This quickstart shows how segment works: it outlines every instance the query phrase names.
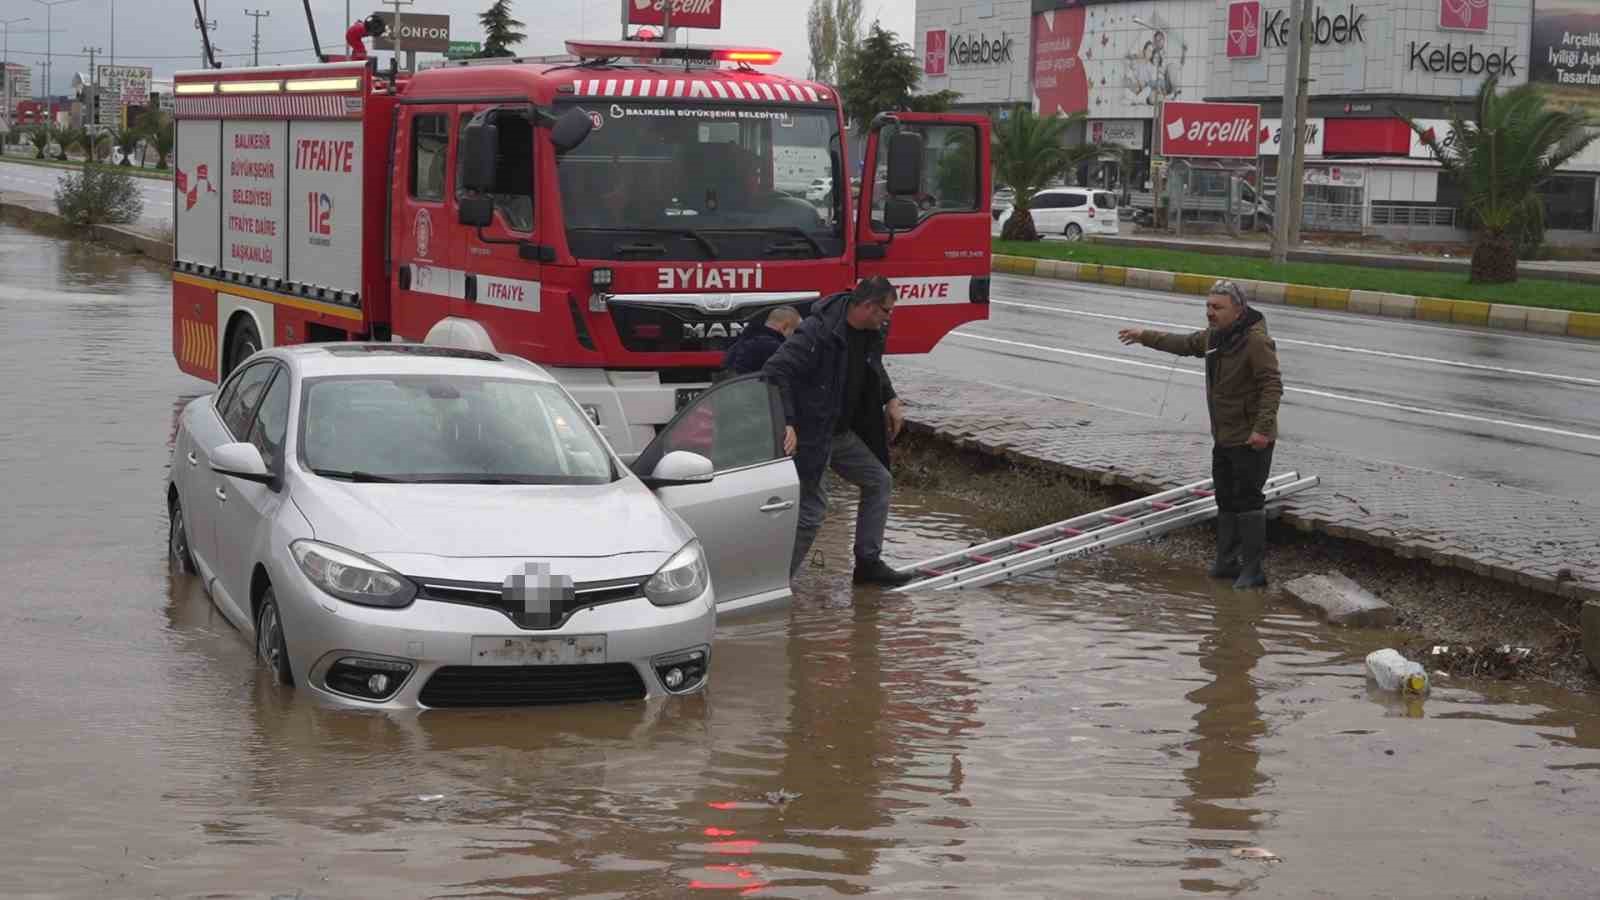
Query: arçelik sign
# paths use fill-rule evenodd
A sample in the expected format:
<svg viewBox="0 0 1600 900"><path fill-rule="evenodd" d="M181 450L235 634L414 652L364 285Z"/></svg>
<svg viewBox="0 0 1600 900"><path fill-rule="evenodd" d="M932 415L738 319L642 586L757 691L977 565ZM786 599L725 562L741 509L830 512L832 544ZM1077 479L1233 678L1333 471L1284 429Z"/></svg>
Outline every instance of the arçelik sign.
<svg viewBox="0 0 1600 900"><path fill-rule="evenodd" d="M1157 132L1162 155L1170 157L1255 158L1259 151L1260 114L1258 104L1216 103L1180 101L1168 101L1162 104Z"/></svg>
<svg viewBox="0 0 1600 900"><path fill-rule="evenodd" d="M722 0L628 0L628 22L635 25L665 25L667 6L670 1L671 26L689 28L720 29L722 22Z"/></svg>

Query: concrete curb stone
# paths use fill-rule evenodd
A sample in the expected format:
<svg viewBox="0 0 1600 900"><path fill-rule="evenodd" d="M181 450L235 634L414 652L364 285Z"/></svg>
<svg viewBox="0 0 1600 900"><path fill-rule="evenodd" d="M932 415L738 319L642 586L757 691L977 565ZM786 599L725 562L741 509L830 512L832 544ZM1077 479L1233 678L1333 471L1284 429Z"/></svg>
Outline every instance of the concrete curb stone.
<svg viewBox="0 0 1600 900"><path fill-rule="evenodd" d="M1307 308L1484 327L1495 330L1520 331L1600 340L1600 313L1588 313L1538 307L1522 307L1477 301L1422 297L1390 293L1238 279L1234 279L1252 303L1285 304ZM1216 276L1140 269L994 254L992 269L997 272L1124 286L1175 293L1205 295Z"/></svg>

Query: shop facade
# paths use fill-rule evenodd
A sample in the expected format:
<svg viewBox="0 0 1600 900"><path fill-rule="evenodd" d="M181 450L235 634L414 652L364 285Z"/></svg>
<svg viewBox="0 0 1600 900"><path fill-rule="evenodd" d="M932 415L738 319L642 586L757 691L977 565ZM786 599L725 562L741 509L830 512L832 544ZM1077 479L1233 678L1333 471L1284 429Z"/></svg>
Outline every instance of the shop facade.
<svg viewBox="0 0 1600 900"><path fill-rule="evenodd" d="M1310 53L1311 96L1305 132L1307 225L1419 240L1459 240L1465 233L1458 214L1461 196L1402 117L1411 117L1448 142L1452 110L1470 115L1472 96L1491 74L1504 86L1536 82L1558 102L1580 104L1600 118L1600 0L1574 0L1573 8L1549 9L1530 0L1322 0L1314 5L1314 40ZM1163 165L1155 124L1166 100L1255 104L1260 110L1260 154L1248 168L1250 182L1266 196L1275 193L1291 0L918 0L916 48L924 63L924 89L959 91L961 109L995 113L1026 103L1039 113L1083 113L1087 118L1068 140L1099 142L1112 150L1076 174L1085 183L1137 193L1150 191ZM1544 191L1549 241L1600 244L1600 148L1572 161Z"/></svg>

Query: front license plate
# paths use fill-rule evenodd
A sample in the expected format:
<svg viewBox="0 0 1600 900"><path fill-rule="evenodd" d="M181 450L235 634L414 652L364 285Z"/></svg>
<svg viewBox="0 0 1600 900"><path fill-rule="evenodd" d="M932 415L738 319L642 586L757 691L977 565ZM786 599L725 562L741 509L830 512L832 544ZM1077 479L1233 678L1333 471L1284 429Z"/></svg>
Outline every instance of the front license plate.
<svg viewBox="0 0 1600 900"><path fill-rule="evenodd" d="M675 391L676 409L681 410L704 392L704 388L680 388Z"/></svg>
<svg viewBox="0 0 1600 900"><path fill-rule="evenodd" d="M575 635L563 637L532 637L474 636L472 640L473 664L478 665L528 666L547 665L600 664L607 663L606 635Z"/></svg>

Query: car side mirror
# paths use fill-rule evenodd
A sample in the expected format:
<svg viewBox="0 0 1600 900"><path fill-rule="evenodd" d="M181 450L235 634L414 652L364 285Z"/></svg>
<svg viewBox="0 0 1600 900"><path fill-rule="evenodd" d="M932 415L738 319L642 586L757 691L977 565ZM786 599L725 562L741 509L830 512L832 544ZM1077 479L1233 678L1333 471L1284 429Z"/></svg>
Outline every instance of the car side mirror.
<svg viewBox="0 0 1600 900"><path fill-rule="evenodd" d="M892 197L886 202L884 217L885 226L892 231L906 231L915 228L920 220L920 214L916 202L910 198Z"/></svg>
<svg viewBox="0 0 1600 900"><path fill-rule="evenodd" d="M553 125L551 131L551 140L557 154L561 155L575 149L585 141L593 129L593 122L588 113L576 108L570 108Z"/></svg>
<svg viewBox="0 0 1600 900"><path fill-rule="evenodd" d="M235 442L219 446L211 454L211 468L216 473L242 480L269 485L275 481L275 476L270 473L258 448L253 444L246 442Z"/></svg>
<svg viewBox="0 0 1600 900"><path fill-rule="evenodd" d="M703 455L688 451L673 451L664 455L649 476L644 479L645 483L652 488L710 483L713 479L714 465L712 461Z"/></svg>
<svg viewBox="0 0 1600 900"><path fill-rule="evenodd" d="M474 121L466 127L461 148L462 158L462 188L468 192L491 193L495 187L496 165L496 156L498 145L498 127L492 123Z"/></svg>
<svg viewBox="0 0 1600 900"><path fill-rule="evenodd" d="M923 142L921 135L910 132L900 131L891 136L889 146L886 185L888 194L892 197L914 196L920 191L922 182Z"/></svg>
<svg viewBox="0 0 1600 900"><path fill-rule="evenodd" d="M493 200L489 197L480 194L458 197L458 215L459 223L464 226L481 228L489 226L492 222L494 207Z"/></svg>

